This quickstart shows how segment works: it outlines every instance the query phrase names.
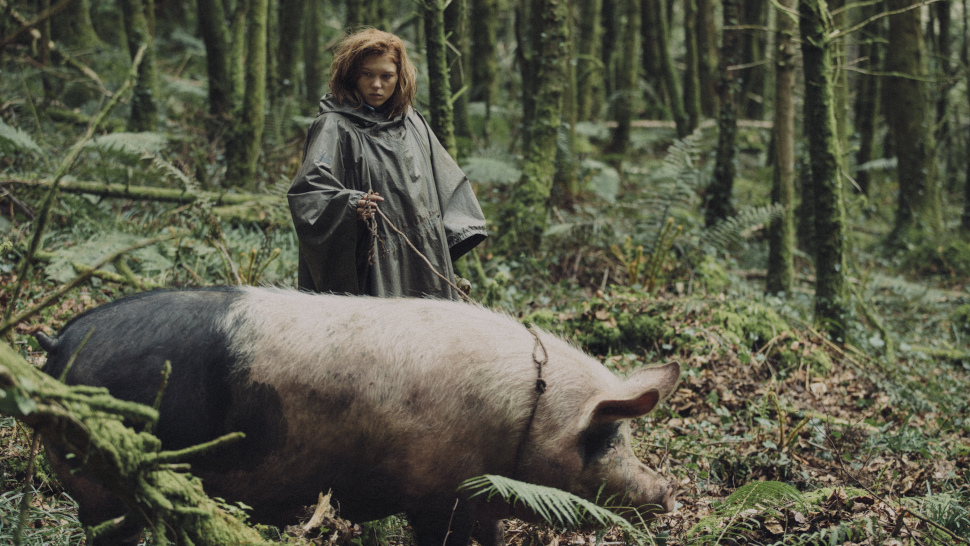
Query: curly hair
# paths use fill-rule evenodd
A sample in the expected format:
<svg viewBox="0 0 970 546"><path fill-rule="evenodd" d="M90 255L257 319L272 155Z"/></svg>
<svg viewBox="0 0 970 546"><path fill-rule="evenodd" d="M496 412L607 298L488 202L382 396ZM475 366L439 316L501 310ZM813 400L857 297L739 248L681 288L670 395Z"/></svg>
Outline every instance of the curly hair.
<svg viewBox="0 0 970 546"><path fill-rule="evenodd" d="M329 86L335 98L339 101L354 104L356 108L361 108L366 102L357 89L360 68L366 58L372 55L389 55L398 66L398 82L395 91L388 100L391 117L404 113L412 103L416 92L416 69L408 57L405 44L397 35L371 28L364 28L347 36L337 45L331 67L331 77Z"/></svg>

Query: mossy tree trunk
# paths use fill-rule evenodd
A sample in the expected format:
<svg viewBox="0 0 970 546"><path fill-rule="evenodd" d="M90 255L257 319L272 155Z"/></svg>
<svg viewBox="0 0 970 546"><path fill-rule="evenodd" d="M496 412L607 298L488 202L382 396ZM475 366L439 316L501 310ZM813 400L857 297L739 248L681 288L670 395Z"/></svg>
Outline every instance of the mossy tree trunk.
<svg viewBox="0 0 970 546"><path fill-rule="evenodd" d="M470 92L472 101L483 102L485 106L486 130L485 138L489 137L487 133L488 122L491 117L491 107L496 98L498 68L497 59L497 19L499 14L500 0L472 0L471 13L471 20L475 23L470 25L470 29L473 45L470 50L470 55L472 86Z"/></svg>
<svg viewBox="0 0 970 546"><path fill-rule="evenodd" d="M638 93L639 39L641 18L640 9L640 0L619 0L621 27L622 31L616 82L615 98L612 102L612 118L616 123L616 127L612 130L611 141L607 151L616 156L619 163L628 148L636 97Z"/></svg>
<svg viewBox="0 0 970 546"><path fill-rule="evenodd" d="M231 64L232 54L230 29L225 16L223 0L197 0L197 10L198 26L206 48L209 114L217 122L209 126L211 140L214 130L220 123L228 120L233 108L233 85L231 77Z"/></svg>
<svg viewBox="0 0 970 546"><path fill-rule="evenodd" d="M720 58L719 77L717 88L719 99L719 110L717 119L718 139L713 177L705 198L705 225L710 227L727 218L733 214L732 196L734 180L736 173L737 96L739 87L735 74L727 68L738 64L741 45L739 31L734 29L738 24L738 0L723 0L724 31Z"/></svg>
<svg viewBox="0 0 970 546"><path fill-rule="evenodd" d="M691 133L699 127L702 114L700 91L700 72L698 52L697 0L684 0L685 63L686 67L684 75L684 106L687 119L687 128Z"/></svg>
<svg viewBox="0 0 970 546"><path fill-rule="evenodd" d="M306 27L304 23L310 11L319 9L316 2L306 2L302 0L278 0L278 32L274 37L277 45L278 58L276 90L276 97L295 96L299 90L298 84L301 80L299 72L299 62L302 56L302 48L305 42L302 38L302 33Z"/></svg>
<svg viewBox="0 0 970 546"><path fill-rule="evenodd" d="M94 28L91 17L91 0L74 0L62 11L52 18L51 32L54 40L63 44L70 49L76 51L92 50L101 45L101 41Z"/></svg>
<svg viewBox="0 0 970 546"><path fill-rule="evenodd" d="M155 60L155 52L154 41L146 14L144 0L121 0L120 4L124 17L129 52L132 58L143 44L147 45L143 60L138 69L138 79L134 88L130 106L130 112L127 124L127 130L133 132L155 131L158 125L159 110L156 98L157 90L157 68Z"/></svg>
<svg viewBox="0 0 970 546"><path fill-rule="evenodd" d="M578 185L578 158L576 152L576 125L578 121L576 74L574 28L575 0L566 0L568 8L566 12L567 20L567 43L566 61L564 65L566 76L566 84L563 91L562 106L562 121L560 143L557 147L556 167L553 196L557 204L562 207L572 207L575 202L579 190Z"/></svg>
<svg viewBox="0 0 970 546"><path fill-rule="evenodd" d="M267 75L266 66L268 30L268 12L269 0L249 0L250 4L246 24L246 48L245 93L240 112L234 117L238 120L226 145L227 170L226 177L227 185L255 189L257 182L255 177L265 123L266 87Z"/></svg>
<svg viewBox="0 0 970 546"><path fill-rule="evenodd" d="M600 58L604 68L604 94L608 104L612 99L615 89L614 85L615 79L615 58L616 40L618 35L617 26L617 7L619 0L601 0L601 23L603 31L600 35Z"/></svg>
<svg viewBox="0 0 970 546"><path fill-rule="evenodd" d="M891 75L887 78L884 93L888 94L887 100L892 107L887 116L894 140L898 162L899 191L893 230L890 239L893 243L903 244L926 233L937 234L942 228L942 206L939 180L937 175L933 118L928 109L929 99L926 77L925 50L919 9L904 9L912 5L910 0L887 0L887 9L901 11L889 16L889 44L885 68Z"/></svg>
<svg viewBox="0 0 970 546"><path fill-rule="evenodd" d="M314 106L324 91L324 53L322 45L323 17L323 5L319 2L310 2L306 9L303 34L302 35L303 45L301 49L303 57L304 73L304 101Z"/></svg>
<svg viewBox="0 0 970 546"><path fill-rule="evenodd" d="M796 75L796 52L794 37L796 26L794 18L789 12L795 8L795 0L778 0L781 8L777 13L777 23L775 47L775 77L773 141L775 147L772 192L772 203L784 207L781 217L771 222L769 229L769 252L766 282L766 292L770 294L790 294L794 277L794 266L793 259L795 247L794 203L794 183L795 169L794 146L795 122L794 92Z"/></svg>
<svg viewBox="0 0 970 546"><path fill-rule="evenodd" d="M446 46L448 69L452 99L453 120L455 136L466 140L472 138L468 115L470 82L468 78L470 49L468 7L468 0L451 0L445 9L444 14L445 30L447 42L451 47Z"/></svg>
<svg viewBox="0 0 970 546"><path fill-rule="evenodd" d="M641 50L640 54L641 64L641 73L646 86L644 93L645 112L648 117L659 119L667 119L671 117L670 101L663 76L663 72L661 44L663 40L663 31L664 25L660 18L662 11L660 5L666 0L641 0Z"/></svg>
<svg viewBox="0 0 970 546"><path fill-rule="evenodd" d="M742 35L742 55L740 59L741 64L748 66L743 72L741 77L742 83L739 99L739 110L745 118L760 120L764 115L765 91L767 66L763 62L766 56L767 38L768 9L769 1L742 1L741 23L747 28Z"/></svg>
<svg viewBox="0 0 970 546"><path fill-rule="evenodd" d="M799 0L799 12L805 86L804 113L804 131L807 136L811 168L811 184L815 206L815 255L816 277L815 311L816 321L837 342L844 342L848 309L844 247L846 235L842 185L839 170L840 153L835 124L831 43L832 21L824 0Z"/></svg>
<svg viewBox="0 0 970 546"><path fill-rule="evenodd" d="M600 55L602 27L601 20L602 0L588 0L580 9L577 16L576 48L577 116L579 120L588 121L596 119L603 108L604 98L604 84L603 79L604 69Z"/></svg>
<svg viewBox="0 0 970 546"><path fill-rule="evenodd" d="M670 47L670 27L668 21L666 2L660 0L654 3L659 10L656 19L659 23L659 40L658 48L661 73L664 88L669 101L670 109L676 125L676 133L679 139L685 137L691 132L688 119L684 106L684 100L681 94L678 75L674 64Z"/></svg>
<svg viewBox="0 0 970 546"><path fill-rule="evenodd" d="M445 38L445 23L444 18L445 0L422 0L421 7L424 15L426 56L429 75L430 126L438 139L452 157L457 157L457 149L454 130L451 88L447 60L447 44Z"/></svg>
<svg viewBox="0 0 970 546"><path fill-rule="evenodd" d="M389 32L392 31L387 5L383 0L346 0L346 25L347 29L352 31L365 26L369 26Z"/></svg>
<svg viewBox="0 0 970 546"><path fill-rule="evenodd" d="M881 48L879 43L884 37L882 30L884 21L876 20L870 22L863 27L859 47L859 58L868 59L867 64L862 66L865 70L858 75L858 87L854 109L855 127L859 143L856 155L856 165L862 165L873 160L876 141L876 122L882 78L873 74L881 71ZM855 171L855 178L859 192L868 196L871 178L869 169ZM877 4L861 7L861 17L865 20L871 19L881 7Z"/></svg>
<svg viewBox="0 0 970 546"><path fill-rule="evenodd" d="M951 2L940 2L931 6L930 11L932 17L929 28L933 28L932 19L935 19L938 29L933 37L932 44L936 50L930 58L934 61L935 73L941 74L935 89L936 99L936 109L935 134L943 165L945 165L942 184L949 191L957 187L956 175L958 168L955 158L960 155L952 144L954 140L951 129L950 118L954 116L950 106L949 94L956 80L951 57ZM964 12L964 20L970 16Z"/></svg>
<svg viewBox="0 0 970 546"><path fill-rule="evenodd" d="M531 0L530 36L534 43L533 49L536 61L535 84L526 92L535 96L533 116L525 121L530 124L528 145L525 149L521 177L514 187L510 199L501 215L498 244L505 249L533 250L538 248L548 221L548 204L555 167L557 140L561 123L561 105L565 80L565 65L568 48L567 12L568 4L565 0Z"/></svg>
<svg viewBox="0 0 970 546"><path fill-rule="evenodd" d="M965 162L964 205L963 213L961 219L961 226L964 233L970 233L970 137L967 141L966 153L964 157ZM970 17L964 17L963 26L963 39L962 60L964 66L970 66L970 27ZM966 80L965 85L967 102L970 106L970 69L966 73ZM970 14L968 11L968 0L963 0L963 11L965 15Z"/></svg>
<svg viewBox="0 0 970 546"><path fill-rule="evenodd" d="M717 0L697 0L697 41L699 68L700 98L702 111L705 117L714 118L717 112L716 71L719 56L718 47L718 37L714 7Z"/></svg>

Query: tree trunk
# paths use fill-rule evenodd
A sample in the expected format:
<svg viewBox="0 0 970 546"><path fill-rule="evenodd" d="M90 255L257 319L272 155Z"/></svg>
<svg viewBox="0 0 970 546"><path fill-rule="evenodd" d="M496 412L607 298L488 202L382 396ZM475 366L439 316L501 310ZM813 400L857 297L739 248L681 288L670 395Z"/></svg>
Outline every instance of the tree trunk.
<svg viewBox="0 0 970 546"><path fill-rule="evenodd" d="M232 112L232 84L230 64L231 54L230 30L226 20L224 8L222 0L197 0L197 13L199 30L205 43L207 69L209 114L218 122L225 122ZM209 127L211 141L213 137L213 127Z"/></svg>
<svg viewBox="0 0 970 546"><path fill-rule="evenodd" d="M438 139L452 157L458 157L454 131L452 101L447 62L444 19L445 0L423 0L422 9L424 14L426 54L430 83L429 92L430 126Z"/></svg>
<svg viewBox="0 0 970 546"><path fill-rule="evenodd" d="M676 126L676 133L678 138L686 137L691 131L688 118L684 108L684 102L680 90L679 79L674 65L670 48L670 36L666 4L663 0L656 2L656 6L661 10L657 15L656 20L660 22L659 32L660 36L659 49L661 69L661 76L671 110Z"/></svg>
<svg viewBox="0 0 970 546"><path fill-rule="evenodd" d="M308 10L319 10L318 2L306 2L302 0L279 0L278 33L274 41L278 44L277 48L278 56L276 91L277 97L296 96L300 80L299 69L299 61L302 56L302 48L304 44L301 33L305 27L305 18L309 15Z"/></svg>
<svg viewBox="0 0 970 546"><path fill-rule="evenodd" d="M133 58L143 43L147 45L143 60L138 68L138 78L132 94L130 113L127 125L127 130L133 132L155 131L158 125L158 105L155 98L157 90L157 69L155 59L154 42L144 8L143 0L121 0L120 5L124 15L129 53Z"/></svg>
<svg viewBox="0 0 970 546"><path fill-rule="evenodd" d="M740 38L738 30L730 29L738 25L738 0L723 0L724 31L717 90L720 101L718 117L718 142L712 183L709 187L705 199L706 208L705 215L706 226L712 226L733 214L732 196L734 179L736 172L737 94L739 85L734 74L727 67L738 64L740 48Z"/></svg>
<svg viewBox="0 0 970 546"><path fill-rule="evenodd" d="M718 107L715 86L717 78L716 73L716 68L718 64L718 37L715 19L714 8L717 0L697 0L697 41L699 68L700 98L702 111L705 117L715 118Z"/></svg>
<svg viewBox="0 0 970 546"><path fill-rule="evenodd" d="M521 177L513 189L511 198L501 216L498 243L506 249L515 248L533 250L538 248L548 220L548 204L555 167L556 147L560 124L561 104L565 79L565 57L567 34L567 3L563 0L532 0L530 11L533 15L530 35L535 41L535 55L544 61L537 66L535 84L524 94L535 95L534 116L526 121L531 122L529 145L525 148Z"/></svg>
<svg viewBox="0 0 970 546"><path fill-rule="evenodd" d="M588 0L581 8L580 14L576 19L578 26L576 45L578 52L576 57L577 103L577 116L579 120L590 121L597 118L602 109L604 101L604 84L603 80L604 68L600 55L601 37L602 29L601 18L602 0Z"/></svg>
<svg viewBox="0 0 970 546"><path fill-rule="evenodd" d="M578 193L578 160L576 152L576 125L578 121L576 81L575 47L574 32L574 6L575 0L566 0L567 6L566 14L567 46L566 61L564 65L566 76L566 84L563 90L562 109L561 144L557 146L556 169L553 194L559 206L567 208L572 207Z"/></svg>
<svg viewBox="0 0 970 546"><path fill-rule="evenodd" d="M799 11L805 85L804 114L804 131L807 136L811 167L811 183L815 206L816 285L815 304L816 321L838 343L844 342L848 307L846 283L846 263L844 245L846 235L842 185L838 169L840 152L835 126L831 44L829 36L832 30L832 21L824 0L799 0Z"/></svg>
<svg viewBox="0 0 970 546"><path fill-rule="evenodd" d="M663 75L662 53L661 46L664 40L663 30L666 26L660 18L663 11L662 5L665 0L641 0L641 7L642 20L640 25L641 33L641 74L646 85L645 94L645 114L649 117L659 119L667 119L671 117L670 99Z"/></svg>
<svg viewBox="0 0 970 546"><path fill-rule="evenodd" d="M949 92L954 87L955 76L951 60L951 18L950 14L951 2L940 2L931 6L931 12L935 16L939 29L933 42L935 47L936 73L940 74L941 81L936 85L936 135L938 149L941 153L945 167L945 171L943 175L943 186L948 191L956 190L957 184L956 175L958 166L955 158L959 155L952 143L954 139L951 133L950 117L954 115L950 109ZM964 18L970 16L964 13Z"/></svg>
<svg viewBox="0 0 970 546"><path fill-rule="evenodd" d="M927 71L919 9L910 9L889 16L889 43L886 69L892 75L887 78L884 92L889 94L888 102L894 106L887 114L891 131L893 132L898 161L897 168L899 187L896 216L890 240L895 243L903 244L924 231L939 233L942 228L941 198L936 166L935 141L933 134L933 118L928 110ZM887 7L892 10L900 10L911 5L910 0L887 0Z"/></svg>
<svg viewBox="0 0 970 546"><path fill-rule="evenodd" d="M600 57L604 67L604 82L605 86L604 93L607 99L607 102L611 101L615 89L613 85L615 74L615 60L614 56L615 52L616 38L618 34L617 23L618 18L616 12L617 4L620 0L601 0L601 23L603 30L601 34Z"/></svg>
<svg viewBox="0 0 970 546"><path fill-rule="evenodd" d="M74 0L62 11L53 17L51 27L53 39L65 45L68 49L76 51L91 50L100 45L101 41L94 28L90 14L91 8L91 0Z"/></svg>
<svg viewBox="0 0 970 546"><path fill-rule="evenodd" d="M266 87L266 61L268 26L268 8L269 0L250 0L246 28L247 46L245 85L245 94L237 125L234 127L232 136L226 146L227 168L226 185L254 189L257 184L255 177L265 123Z"/></svg>
<svg viewBox="0 0 970 546"><path fill-rule="evenodd" d="M967 144L966 153L964 157L965 163L964 206L963 213L961 219L961 226L964 233L970 233L970 138L967 138ZM968 12L968 0L963 0L963 41L962 60L964 66L970 66L970 27L970 12ZM967 94L966 99L970 106L970 71L966 71L966 78L965 87Z"/></svg>
<svg viewBox="0 0 970 546"><path fill-rule="evenodd" d="M634 114L635 96L638 92L637 80L638 72L638 45L641 19L640 12L640 0L620 0L618 5L621 9L622 41L617 72L615 97L612 103L612 118L617 123L612 132L608 153L616 155L618 164L626 152L629 144L632 118Z"/></svg>
<svg viewBox="0 0 970 546"><path fill-rule="evenodd" d="M861 166L874 159L876 124L881 84L881 78L864 72L858 75L858 88L855 105L855 125L859 142L859 147L856 154L856 165ZM881 70L880 49L879 42L883 37L883 21L872 21L863 27L859 51L860 58L869 59L863 67L868 71L875 73ZM871 176L869 169L855 171L855 178L858 191L865 195L869 194ZM865 21L875 15L880 7L878 4L862 7L861 16Z"/></svg>
<svg viewBox="0 0 970 546"><path fill-rule="evenodd" d="M770 294L791 293L794 276L793 258L795 247L794 204L794 146L795 120L794 91L796 75L795 68L796 57L794 41L795 21L789 13L779 10L777 14L777 24L775 50L775 85L773 135L775 163L773 173L772 202L783 207L782 217L772 221L769 227L769 252L766 285L766 292ZM795 0L779 0L779 6L789 10L795 9Z"/></svg>
<svg viewBox="0 0 970 546"><path fill-rule="evenodd" d="M324 53L322 45L323 15L322 11L323 7L320 2L309 2L304 23L302 52L304 68L304 98L311 105L315 104L324 92Z"/></svg>
<svg viewBox="0 0 970 546"><path fill-rule="evenodd" d="M685 59L686 69L684 75L684 102L689 132L693 132L699 127L702 114L700 91L700 83L698 49L697 0L684 0L685 9L684 20L685 46Z"/></svg>
<svg viewBox="0 0 970 546"><path fill-rule="evenodd" d="M762 29L767 28L768 3L763 0L742 0L742 12L741 23L749 28L743 31L741 64L750 65L741 73L742 87L739 98L739 109L743 116L749 119L761 120L764 115L764 108L765 88L767 65L761 63L765 60L767 45L767 31Z"/></svg>
<svg viewBox="0 0 970 546"><path fill-rule="evenodd" d="M383 0L346 0L347 25L347 29L352 31L362 27L369 26L381 30L390 32L392 30L387 9Z"/></svg>
<svg viewBox="0 0 970 546"><path fill-rule="evenodd" d="M444 12L444 18L447 41L453 47L446 47L450 88L452 94L451 105L452 103L455 136L467 140L472 137L468 117L469 96L468 92L470 84L468 76L470 50L467 0L451 0Z"/></svg>
<svg viewBox="0 0 970 546"><path fill-rule="evenodd" d="M497 76L498 72L497 61L497 27L496 22L499 12L499 0L472 0L472 17L471 33L473 42L470 52L472 81L471 100L485 103L486 129L486 134L492 106L496 99Z"/></svg>

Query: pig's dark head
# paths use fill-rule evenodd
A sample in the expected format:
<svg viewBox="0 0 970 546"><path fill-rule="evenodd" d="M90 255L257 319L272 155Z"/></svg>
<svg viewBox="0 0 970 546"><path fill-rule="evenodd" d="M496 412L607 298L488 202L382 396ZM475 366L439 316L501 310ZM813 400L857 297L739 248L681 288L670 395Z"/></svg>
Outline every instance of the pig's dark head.
<svg viewBox="0 0 970 546"><path fill-rule="evenodd" d="M546 483L610 507L625 507L619 513L634 523L649 519L653 513L673 511L676 492L674 484L641 462L634 453L631 445L630 420L646 415L675 390L680 374L679 364L673 363L663 366L641 369L624 381L613 378L603 388L588 384L586 392L594 391L580 407L579 414L561 423L562 427L557 433L534 439L543 445L535 446L546 464L545 470L532 466L529 471L542 474L538 483Z"/></svg>

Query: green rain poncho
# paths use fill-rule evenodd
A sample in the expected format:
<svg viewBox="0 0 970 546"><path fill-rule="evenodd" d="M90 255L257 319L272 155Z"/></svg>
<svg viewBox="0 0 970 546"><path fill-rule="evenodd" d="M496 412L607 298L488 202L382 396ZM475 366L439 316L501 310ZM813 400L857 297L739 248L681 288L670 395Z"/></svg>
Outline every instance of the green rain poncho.
<svg viewBox="0 0 970 546"><path fill-rule="evenodd" d="M389 296L460 298L454 289L431 271L428 265L380 216L376 214L376 238L365 222L358 219L356 209L358 201L371 190L385 199L377 206L441 274L454 282L453 262L486 238L485 218L466 176L437 140L422 116L413 110L392 118L365 105L360 110L337 102L328 94L321 99L319 114L309 130L304 153L304 162L287 195L299 242L299 288L312 291Z"/></svg>

